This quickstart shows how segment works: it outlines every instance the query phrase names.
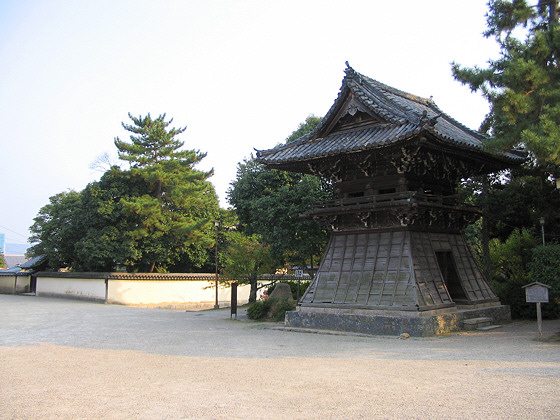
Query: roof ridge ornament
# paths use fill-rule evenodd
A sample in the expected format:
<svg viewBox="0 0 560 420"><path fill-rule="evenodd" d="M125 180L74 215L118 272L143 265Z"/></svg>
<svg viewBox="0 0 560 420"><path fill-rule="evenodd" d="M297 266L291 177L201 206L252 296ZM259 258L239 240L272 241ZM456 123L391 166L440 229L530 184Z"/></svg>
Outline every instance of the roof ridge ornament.
<svg viewBox="0 0 560 420"><path fill-rule="evenodd" d="M362 82L362 75L354 70L351 66L350 66L348 61L345 62L346 66L345 72L347 77L353 77L351 78L357 77L357 81L360 85Z"/></svg>
<svg viewBox="0 0 560 420"><path fill-rule="evenodd" d="M442 116L442 113L437 114L433 117L428 117L427 112L428 111L424 110L423 110L421 118L420 116L419 126L423 127L433 127L436 125L438 118Z"/></svg>

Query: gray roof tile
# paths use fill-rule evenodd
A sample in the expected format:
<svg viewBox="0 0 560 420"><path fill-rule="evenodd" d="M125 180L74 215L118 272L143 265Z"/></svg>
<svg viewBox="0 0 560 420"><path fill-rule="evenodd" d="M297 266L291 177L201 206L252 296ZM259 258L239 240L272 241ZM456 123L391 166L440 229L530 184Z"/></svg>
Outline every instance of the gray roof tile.
<svg viewBox="0 0 560 420"><path fill-rule="evenodd" d="M314 131L288 144L265 151L258 151L257 158L260 162L271 165L300 162L312 159L317 159L349 152L356 152L370 150L413 138L423 131L430 133L440 141L461 149L468 149L505 162L515 163L523 161L524 157L511 153L504 153L492 155L483 150L483 144L487 137L468 128L441 111L431 99L422 98L393 88L361 74L348 67L338 97L321 122ZM325 132L333 123L350 91L368 111L382 121L350 130Z"/></svg>

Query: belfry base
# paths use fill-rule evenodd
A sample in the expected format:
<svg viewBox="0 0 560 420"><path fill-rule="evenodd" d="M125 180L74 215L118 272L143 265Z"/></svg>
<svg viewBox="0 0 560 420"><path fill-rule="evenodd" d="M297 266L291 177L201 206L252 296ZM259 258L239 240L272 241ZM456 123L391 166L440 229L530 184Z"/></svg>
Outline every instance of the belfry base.
<svg viewBox="0 0 560 420"><path fill-rule="evenodd" d="M287 327L357 333L372 335L383 335L398 336L406 333L413 337L426 337L467 330L470 324L469 320L488 319L490 323L495 324L511 322L510 307L499 303L487 303L474 308L470 305L465 309L458 307L435 311L411 312L356 310L348 310L332 308L313 308L299 306L296 311L286 312L285 324Z"/></svg>
<svg viewBox="0 0 560 420"><path fill-rule="evenodd" d="M510 308L501 304L480 271L461 234L457 232L435 232L405 228L394 228L389 230L375 229L365 231L333 232L318 271L295 311L286 314L286 326L292 327L383 335L399 335L405 333L415 336L430 336L454 332L473 327L472 323L479 319L492 324L510 322Z"/></svg>

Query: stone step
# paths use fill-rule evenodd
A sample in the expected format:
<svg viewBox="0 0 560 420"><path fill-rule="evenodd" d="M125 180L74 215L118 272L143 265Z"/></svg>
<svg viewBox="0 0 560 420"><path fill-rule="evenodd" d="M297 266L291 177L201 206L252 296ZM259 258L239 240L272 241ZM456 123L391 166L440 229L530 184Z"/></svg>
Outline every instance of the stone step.
<svg viewBox="0 0 560 420"><path fill-rule="evenodd" d="M478 331L488 331L504 327L501 325L488 325L490 326L486 326L477 328Z"/></svg>
<svg viewBox="0 0 560 420"><path fill-rule="evenodd" d="M493 319L489 317L481 317L477 318L465 319L463 322L463 328L466 330L471 330L478 329L492 325Z"/></svg>

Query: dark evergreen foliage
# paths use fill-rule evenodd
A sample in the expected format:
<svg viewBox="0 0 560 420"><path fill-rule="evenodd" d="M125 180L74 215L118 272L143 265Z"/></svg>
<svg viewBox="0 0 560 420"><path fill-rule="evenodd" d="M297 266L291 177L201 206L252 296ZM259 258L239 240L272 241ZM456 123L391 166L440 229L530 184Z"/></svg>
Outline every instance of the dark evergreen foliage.
<svg viewBox="0 0 560 420"><path fill-rule="evenodd" d="M123 125L131 134L131 144L115 139L120 157L130 163L130 170L122 170L115 166L105 172L100 181L89 184L82 192L61 193L50 198L50 203L41 209L31 229L31 242L36 244L30 250L31 255L46 255L53 270L63 266L82 271L109 271L123 267L130 271L166 271L177 265L194 269L201 266L207 261L208 249L214 245L213 221L217 218L219 209L217 197L208 179L212 172L199 171L193 167L206 155L192 150L179 150L184 144L174 137L186 129L167 128L172 123L165 121L165 114L152 121L149 113L147 117L131 118L135 125Z"/></svg>
<svg viewBox="0 0 560 420"><path fill-rule="evenodd" d="M238 216L241 228L248 235L259 234L264 242L270 245L271 250L279 265L287 262L299 265L303 263L308 264L313 257L317 262L327 241L327 232L313 220L300 217L315 203L323 201L328 197L329 192L324 188L320 179L316 177L283 171L267 169L252 158L238 165L237 175L228 192L228 201L233 205ZM312 130L320 121L319 117L309 116L287 140L288 142Z"/></svg>
<svg viewBox="0 0 560 420"><path fill-rule="evenodd" d="M553 184L554 178L560 178L560 26L558 12L559 0L539 0L535 5L526 0L490 0L485 37L494 37L500 48L500 57L489 61L486 68L475 67L469 68L453 63L452 69L455 78L475 91L481 92L490 104L490 110L480 130L494 137L487 145L490 149L506 151L518 146L528 152L528 159L525 165L502 174L495 174L486 180L476 179L465 184L471 191L471 201L485 209L485 222L469 229L470 242L474 244L486 266L485 273L494 273L493 284L503 303L511 305L513 317L533 316L535 306L526 304L522 286L530 282L529 267L533 249L541 243L541 227L539 219L544 218L546 243L558 242L560 236L560 193ZM492 268L489 259L483 256L492 254ZM476 231L482 235L476 239Z"/></svg>
<svg viewBox="0 0 560 420"><path fill-rule="evenodd" d="M531 152L541 165L552 165L551 171L557 171L560 164L560 24L558 20L558 0L539 0L538 5L533 7L527 0L490 0L487 18L488 28L484 34L485 37L494 37L500 46L500 57L495 60L490 60L487 68L465 68L456 63L453 64L453 73L456 79L469 86L474 91L480 91L490 104L490 111L481 127L482 131L489 133L496 138L490 145L505 150L521 145Z"/></svg>
<svg viewBox="0 0 560 420"><path fill-rule="evenodd" d="M549 292L549 303L542 304L543 312L543 316L550 318L557 318L560 314L560 245L554 244L555 245L540 246L534 249L532 259L528 266L530 271L529 274L532 281L543 283L550 287Z"/></svg>

